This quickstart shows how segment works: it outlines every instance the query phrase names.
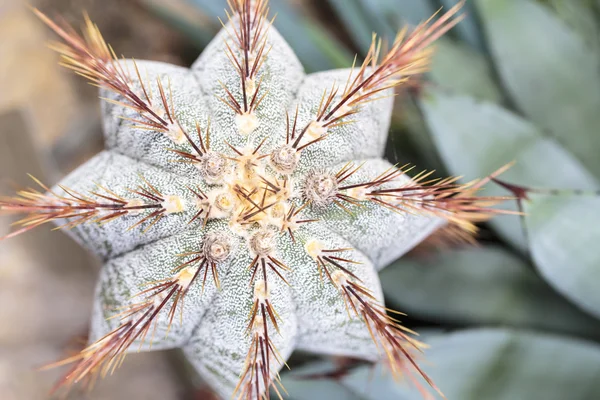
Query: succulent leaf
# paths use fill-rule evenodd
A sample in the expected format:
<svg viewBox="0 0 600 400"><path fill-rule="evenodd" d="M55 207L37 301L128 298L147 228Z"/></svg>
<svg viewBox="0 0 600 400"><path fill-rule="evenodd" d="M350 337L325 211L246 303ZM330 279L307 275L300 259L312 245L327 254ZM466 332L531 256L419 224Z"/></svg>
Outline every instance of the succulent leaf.
<svg viewBox="0 0 600 400"><path fill-rule="evenodd" d="M600 388L596 376L600 361L600 349L593 343L559 336L503 329L482 329L460 331L429 338L428 344L432 345L428 357L431 362L431 373L439 382L448 397L467 400L488 399L505 400L527 398L541 398L555 400L570 399L587 400L590 393L597 393ZM417 400L421 398L421 394L405 385L399 385L383 372L373 372L371 368L364 367L343 378L342 384L366 400L385 399L396 399Z"/></svg>
<svg viewBox="0 0 600 400"><path fill-rule="evenodd" d="M404 257L381 272L381 280L384 292L393 305L400 306L411 316L457 324L490 324L547 330L590 338L597 338L600 332L597 321L579 310L556 293L532 271L532 267L509 251L497 246L440 251L434 254Z"/></svg>
<svg viewBox="0 0 600 400"><path fill-rule="evenodd" d="M502 91L495 78L492 66L483 54L470 48L463 43L446 38L442 38L437 44L436 52L432 60L431 70L429 74L430 81L442 88L460 95L469 95L475 98L495 103L503 103Z"/></svg>
<svg viewBox="0 0 600 400"><path fill-rule="evenodd" d="M494 170L503 160L512 159L517 163L502 177L507 181L527 187L576 189L593 190L599 187L597 180L582 165L579 161L554 141L545 137L534 125L512 113L493 104L475 100L469 97L449 94L442 90L430 88L421 98L421 105L435 141L450 172L462 171L467 179L487 174ZM490 221L503 237L525 253L528 247L524 236L519 217L508 217ZM486 195L495 195L508 194L500 187L489 187L486 191Z"/></svg>
<svg viewBox="0 0 600 400"><path fill-rule="evenodd" d="M600 256L595 246L600 237L600 224L598 223L600 202L599 194L559 193L542 193L530 192L523 204L526 213L525 220L533 259L540 272L547 281L566 297L586 311L596 317L600 316L599 308L600 300L594 278L598 272Z"/></svg>
<svg viewBox="0 0 600 400"><path fill-rule="evenodd" d="M600 177L600 160L597 155L597 150L600 146L600 137L597 133L597 127L600 123L598 111L600 107L600 77L598 73L600 58L597 48L589 47L580 36L569 28L546 7L531 0L478 0L478 6L496 65L510 94L521 110L537 125L547 131L586 166L596 177Z"/></svg>
<svg viewBox="0 0 600 400"><path fill-rule="evenodd" d="M472 1L465 4L465 9L467 16L462 24L457 27L456 34L461 40L475 50L483 51L486 48L481 33L474 4ZM462 0L440 0L441 5L449 8L454 6Z"/></svg>

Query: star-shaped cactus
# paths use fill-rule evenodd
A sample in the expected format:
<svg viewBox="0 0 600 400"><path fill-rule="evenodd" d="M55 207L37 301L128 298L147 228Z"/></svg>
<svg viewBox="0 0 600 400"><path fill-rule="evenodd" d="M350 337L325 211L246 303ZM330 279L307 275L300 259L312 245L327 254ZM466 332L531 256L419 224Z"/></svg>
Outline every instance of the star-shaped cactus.
<svg viewBox="0 0 600 400"><path fill-rule="evenodd" d="M460 4L435 20L401 32L387 52L376 37L361 66L307 75L294 54L269 21L267 0L230 0L229 21L190 69L155 62L118 60L89 19L82 37L65 24L57 24L36 12L65 42L55 45L66 66L101 87L107 149L79 168L56 187L22 191L15 197L0 199L1 210L26 214L14 236L47 222L59 222L75 239L106 261L96 291L90 343L81 353L57 364L74 364L59 385L68 385L114 371L128 351L182 348L189 361L221 397L261 398L277 388L277 374L294 349L386 362L394 374L422 374L414 358L422 346L385 309L377 271L443 226L462 236L475 230L474 223L495 213L489 207L500 199L474 197L483 181L461 186L455 178L435 179L427 172L408 178L409 167L397 167L382 159L393 103L394 88L426 70L431 54L431 44L459 21Z"/></svg>

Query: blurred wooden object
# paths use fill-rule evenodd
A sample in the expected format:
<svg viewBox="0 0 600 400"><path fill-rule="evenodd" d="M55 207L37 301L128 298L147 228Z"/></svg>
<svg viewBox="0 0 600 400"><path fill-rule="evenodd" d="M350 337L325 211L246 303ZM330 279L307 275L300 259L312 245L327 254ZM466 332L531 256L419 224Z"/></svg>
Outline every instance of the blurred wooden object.
<svg viewBox="0 0 600 400"><path fill-rule="evenodd" d="M48 398L48 391L65 370L37 371L40 366L60 359L83 346L88 327L98 261L61 232L54 232L48 226L0 243L0 400L27 400ZM29 172L50 185L63 176L57 165L70 169L99 150L101 142L86 147L84 142L95 134L94 111L89 111L89 103L82 105L72 86L68 73L59 67L57 57L47 47L49 33L20 0L0 0L0 130L0 195L14 193L19 187L35 185L27 176ZM76 389L68 399L130 399L134 398L172 400L179 398L180 387L163 353L148 353L130 356L116 376L100 383L91 395ZM1 216L0 221L0 237L10 230L11 216ZM82 134L71 147L65 146L65 135ZM63 149L65 159L56 161L57 149Z"/></svg>

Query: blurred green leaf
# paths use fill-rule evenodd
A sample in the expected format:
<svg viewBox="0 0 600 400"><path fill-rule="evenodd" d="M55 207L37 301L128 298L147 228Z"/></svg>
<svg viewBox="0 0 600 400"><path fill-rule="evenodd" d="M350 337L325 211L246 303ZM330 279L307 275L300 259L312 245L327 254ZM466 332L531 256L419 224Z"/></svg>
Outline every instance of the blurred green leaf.
<svg viewBox="0 0 600 400"><path fill-rule="evenodd" d="M455 35L473 48L482 51L485 49L479 25L476 16L475 8L472 0L469 0L465 5L462 12L466 14L465 19L453 29ZM440 0L445 10L446 10L456 5L460 0Z"/></svg>
<svg viewBox="0 0 600 400"><path fill-rule="evenodd" d="M396 102L396 111L393 116L393 121L397 121L402 132L391 131L388 151L392 151L392 154L400 154L405 155L407 150L417 154L410 154L409 160L420 168L424 169L435 170L439 173L447 175L446 169L444 165L432 136L420 110L415 97L406 91L402 91L397 97Z"/></svg>
<svg viewBox="0 0 600 400"><path fill-rule="evenodd" d="M600 372L600 348L592 343L558 336L499 329L481 329L464 331L432 337L428 343L431 347L426 353L426 361L421 364L448 399L473 400L588 400L596 398L600 390L600 381L596 378ZM375 371L367 367L361 367L343 379L342 383L367 400L422 400L422 395L413 387L408 387L407 383L394 381L389 374L382 374L380 369Z"/></svg>
<svg viewBox="0 0 600 400"><path fill-rule="evenodd" d="M361 400L361 397L357 396L353 392L337 381L332 379L315 379L316 375L324 374L333 371L337 368L333 363L325 361L319 361L294 369L290 372L282 374L282 383L288 395L283 397L288 400L312 400L317 399L340 400ZM272 395L276 396L276 394L272 389Z"/></svg>
<svg viewBox="0 0 600 400"><path fill-rule="evenodd" d="M546 7L531 0L477 0L492 54L507 88L520 109L535 123L552 134L594 174L600 178L600 158L597 153L600 148L600 136L597 131L600 123L600 85L598 49L587 46L584 40L559 19Z"/></svg>
<svg viewBox="0 0 600 400"><path fill-rule="evenodd" d="M441 39L437 42L429 76L431 81L441 87L461 94L469 95L482 100L498 103L503 102L503 95L494 77L492 67L487 59L480 53L459 42L448 39Z"/></svg>
<svg viewBox="0 0 600 400"><path fill-rule="evenodd" d="M558 16L561 19L572 29L576 31L586 42L590 47L598 49L600 46L600 28L593 2L593 0L538 0L538 2L550 6Z"/></svg>
<svg viewBox="0 0 600 400"><path fill-rule="evenodd" d="M369 10L372 15L376 16L378 24L387 24L389 30L395 33L401 25L408 23L415 25L430 18L435 12L438 6L434 4L431 0L421 0L417 1L411 0L361 0L364 8Z"/></svg>
<svg viewBox="0 0 600 400"><path fill-rule="evenodd" d="M467 180L488 175L512 160L516 160L516 164L502 176L503 180L526 187L598 190L599 185L595 178L576 159L553 140L545 137L534 125L494 104L478 101L466 96L451 95L439 89L431 88L423 93L420 104L441 155L450 172L456 175L464 175ZM508 241L522 251L527 251L527 242L523 234L519 216L499 216L491 221L492 226ZM482 195L511 195L497 186L489 185ZM506 202L503 207L515 209L512 203Z"/></svg>
<svg viewBox="0 0 600 400"><path fill-rule="evenodd" d="M370 46L371 42L374 24L372 20L369 20L369 16L360 0L328 0L328 2L336 12L346 28L346 31L363 54L366 54Z"/></svg>
<svg viewBox="0 0 600 400"><path fill-rule="evenodd" d="M227 8L226 2L211 0L185 0L192 4L197 6L209 15L215 18L221 17L225 16L225 11Z"/></svg>
<svg viewBox="0 0 600 400"><path fill-rule="evenodd" d="M283 398L289 400L312 400L316 399L339 400L362 400L364 399L354 394L353 392L334 380L318 379L319 380L311 379L313 380L286 378L283 383L288 395L283 395ZM276 394L271 395L276 397Z"/></svg>
<svg viewBox="0 0 600 400"><path fill-rule="evenodd" d="M331 69L340 67L340 53L349 61L344 66L348 68L351 64L353 56L340 42L317 25L317 23L304 16L301 12L293 7L285 0L270 0L270 6L274 15L276 13L275 26L294 50L296 54L301 60L306 69L310 71L318 71Z"/></svg>
<svg viewBox="0 0 600 400"><path fill-rule="evenodd" d="M429 82L442 88L500 104L503 100L503 96L494 78L492 68L487 59L480 53L461 43L451 39L443 38L438 41L429 74ZM418 156L427 164L422 167L434 169L441 174L446 173L437 148L421 112L415 104L414 98L407 93L402 93L398 98L397 117L401 121L411 145L418 150ZM405 149L406 145L400 138L394 141L399 149Z"/></svg>
<svg viewBox="0 0 600 400"><path fill-rule="evenodd" d="M320 49L322 53L327 55L327 57L333 68L347 68L351 66L353 61L353 57L349 51L345 47L340 45L337 41L332 40L328 33L319 25L307 21L306 26L308 35L316 47Z"/></svg>
<svg viewBox="0 0 600 400"><path fill-rule="evenodd" d="M499 247L482 247L443 251L419 257L404 257L389 266L380 273L383 290L387 298L402 311L413 316L436 322L446 322L462 324L495 324L542 329L591 337L600 338L600 323L581 311L554 292L522 259Z"/></svg>
<svg viewBox="0 0 600 400"><path fill-rule="evenodd" d="M567 194L552 194L530 193L530 200L524 202L524 209L527 214L525 218L533 258L539 270L549 283L566 296L591 314L600 317L600 291L597 286L600 281L600 252L598 248L600 241L600 195Z"/></svg>
<svg viewBox="0 0 600 400"><path fill-rule="evenodd" d="M365 15L370 15L368 21L371 25L371 30L379 34L390 41L394 39L400 27L406 24L416 25L428 19L435 13L436 9L430 0L422 0L418 1L408 0L358 0Z"/></svg>

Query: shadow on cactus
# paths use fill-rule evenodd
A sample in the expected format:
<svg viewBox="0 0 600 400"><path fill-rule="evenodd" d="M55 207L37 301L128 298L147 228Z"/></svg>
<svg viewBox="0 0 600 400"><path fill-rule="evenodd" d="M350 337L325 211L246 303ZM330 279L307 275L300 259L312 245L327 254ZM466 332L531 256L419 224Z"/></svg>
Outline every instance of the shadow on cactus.
<svg viewBox="0 0 600 400"><path fill-rule="evenodd" d="M115 371L129 351L182 348L190 362L221 397L267 398L270 390L283 394L277 373L295 348L316 353L349 356L386 365L395 376L406 376L419 386L419 376L439 391L417 364L423 345L385 309L377 271L437 230L442 229L463 240L476 233L476 223L501 212L491 208L504 198L475 196L480 187L498 174L469 184L458 184L455 178L435 179L429 171L410 176L411 166L397 167L382 159L392 109L394 89L426 70L432 54L431 44L461 20L460 5L410 31L402 29L388 51L376 37L361 66L306 76L292 51L270 24L267 1L236 0L229 3L228 22L190 70L156 62L119 60L89 19L82 35L36 11L37 15L65 41L54 46L64 65L101 88L107 149L77 170L55 188L27 189L0 201L2 213L24 214L11 237L52 221L68 231L73 238L106 260L97 288L89 346L79 354L50 366L73 365L56 387L69 388L78 381L91 382Z"/></svg>

